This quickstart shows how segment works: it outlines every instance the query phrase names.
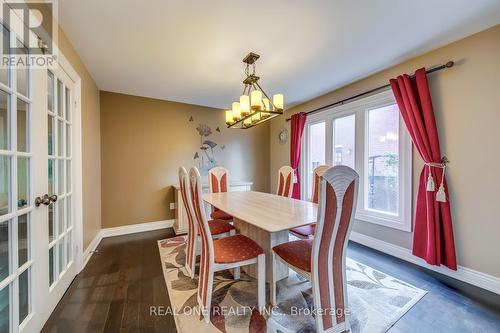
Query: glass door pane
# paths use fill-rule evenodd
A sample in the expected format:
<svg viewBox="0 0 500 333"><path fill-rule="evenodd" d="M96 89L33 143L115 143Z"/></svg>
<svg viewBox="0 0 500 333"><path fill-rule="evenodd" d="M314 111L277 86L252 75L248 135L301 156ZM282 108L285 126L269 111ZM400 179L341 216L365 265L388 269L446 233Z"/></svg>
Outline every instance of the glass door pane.
<svg viewBox="0 0 500 333"><path fill-rule="evenodd" d="M345 165L355 169L355 114L334 119L333 124L333 131L334 135L333 142L333 165Z"/></svg>
<svg viewBox="0 0 500 333"><path fill-rule="evenodd" d="M308 158L307 173L306 178L307 176L307 198L311 198L312 194L312 185L313 173L314 169L321 165L325 164L326 158L326 122L321 122L319 123L312 124L309 126L308 137L309 148L308 150L309 154Z"/></svg>
<svg viewBox="0 0 500 333"><path fill-rule="evenodd" d="M396 104L370 110L367 112L368 122L368 133L367 138L368 154L366 164L368 172L368 180L365 204L365 208L392 214L398 214L399 208L399 111Z"/></svg>

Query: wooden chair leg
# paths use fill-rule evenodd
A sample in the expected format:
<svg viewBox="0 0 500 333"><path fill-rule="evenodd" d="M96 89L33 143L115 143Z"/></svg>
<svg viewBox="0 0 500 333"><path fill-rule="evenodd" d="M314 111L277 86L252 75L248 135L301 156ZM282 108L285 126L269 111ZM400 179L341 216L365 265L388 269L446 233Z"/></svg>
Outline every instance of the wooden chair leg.
<svg viewBox="0 0 500 333"><path fill-rule="evenodd" d="M210 273L209 271L209 277L207 283L207 289L206 304L204 304L205 310L204 308L205 312L203 314L206 323L210 323L211 311L211 306L213 287L214 277L215 273L212 268Z"/></svg>
<svg viewBox="0 0 500 333"><path fill-rule="evenodd" d="M239 280L240 278L240 267L236 267L235 269L234 267L233 275L235 280Z"/></svg>
<svg viewBox="0 0 500 333"><path fill-rule="evenodd" d="M277 305L276 298L276 255L274 251L272 251L272 274L270 290L271 296L271 302L272 306L276 306Z"/></svg>
<svg viewBox="0 0 500 333"><path fill-rule="evenodd" d="M261 314L265 307L266 301L266 287L265 258L265 254L260 254L257 259L258 271L258 302L259 312L260 310Z"/></svg>

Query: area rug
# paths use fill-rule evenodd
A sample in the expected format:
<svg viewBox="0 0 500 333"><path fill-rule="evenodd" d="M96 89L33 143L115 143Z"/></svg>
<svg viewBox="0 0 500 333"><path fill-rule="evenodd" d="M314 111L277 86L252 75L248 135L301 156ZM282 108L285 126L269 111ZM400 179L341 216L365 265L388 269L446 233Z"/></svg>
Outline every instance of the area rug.
<svg viewBox="0 0 500 333"><path fill-rule="evenodd" d="M278 283L278 305L261 315L256 308L257 300L257 281L242 272L240 280L234 280L231 271L224 271L216 273L212 303L211 323L206 323L201 316L196 300L197 278L189 279L184 268L185 256L185 236L158 241L159 250L165 279L172 307L154 308L150 309L150 314L159 316L173 313L179 333L205 332L252 333L262 332L281 333L315 332L315 322L311 311L313 302L311 295L312 291L310 282L291 271L289 277ZM346 258L349 308L347 314L352 333L384 333L391 327L414 305L425 295L425 291L351 259Z"/></svg>

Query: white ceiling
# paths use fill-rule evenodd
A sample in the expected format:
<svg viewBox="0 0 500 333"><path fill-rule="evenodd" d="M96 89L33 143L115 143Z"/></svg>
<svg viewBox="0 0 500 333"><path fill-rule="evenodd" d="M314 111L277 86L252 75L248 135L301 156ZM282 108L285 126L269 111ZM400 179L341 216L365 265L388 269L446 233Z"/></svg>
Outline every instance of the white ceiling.
<svg viewBox="0 0 500 333"><path fill-rule="evenodd" d="M232 0L147 0L60 0L59 5L59 19L65 32L101 90L110 91L222 108L226 108L242 93L243 67L241 60L250 50L262 55L257 64L257 74L261 76L263 88L270 93L284 92L287 105L300 103L407 59L500 23L500 0L494 0L271 0L236 1Z"/></svg>

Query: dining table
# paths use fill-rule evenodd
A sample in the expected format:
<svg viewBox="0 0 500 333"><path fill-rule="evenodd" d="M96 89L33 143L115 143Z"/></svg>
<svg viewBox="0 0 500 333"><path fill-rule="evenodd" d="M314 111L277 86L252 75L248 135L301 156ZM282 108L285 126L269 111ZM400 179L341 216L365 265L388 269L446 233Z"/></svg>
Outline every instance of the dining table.
<svg viewBox="0 0 500 333"><path fill-rule="evenodd" d="M239 234L249 237L262 247L266 256L266 282L272 282L272 247L290 241L289 229L310 224L316 222L318 205L311 202L265 193L253 191L246 192L235 192L207 193L203 195L204 202L233 216L233 225ZM288 276L288 267L280 262L276 262L276 279L280 280ZM250 265L243 268L246 273L253 277L257 277L256 265Z"/></svg>

